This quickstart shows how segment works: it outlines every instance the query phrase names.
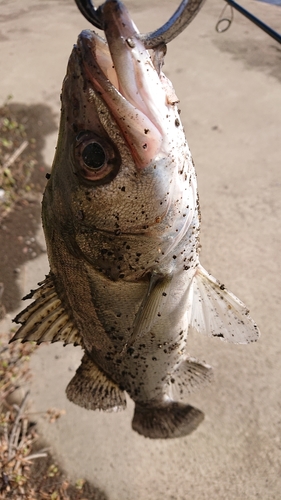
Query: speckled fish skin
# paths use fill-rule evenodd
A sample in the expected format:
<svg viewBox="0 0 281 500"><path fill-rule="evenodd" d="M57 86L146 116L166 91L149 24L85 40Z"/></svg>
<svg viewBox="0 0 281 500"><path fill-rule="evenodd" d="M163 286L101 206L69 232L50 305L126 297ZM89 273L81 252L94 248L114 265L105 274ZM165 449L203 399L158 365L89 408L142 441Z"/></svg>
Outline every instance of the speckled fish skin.
<svg viewBox="0 0 281 500"><path fill-rule="evenodd" d="M175 368L185 358L185 344L187 336L187 312L184 307L189 282L198 263L198 245L199 217L195 172L176 104L167 105L166 125L170 134L166 153L160 153L144 167L138 168L126 141L100 96L92 92L92 84L87 82L87 67L79 61L91 59L84 46L94 47L96 36L89 32L82 32L71 57L62 95L62 114L60 138L51 177L46 188L43 204L43 219L51 267L57 288L64 294L83 338L84 346L98 364L137 401L163 401L163 379L171 368ZM86 183L80 173L73 175L77 167L71 158L78 134L87 129L109 143L115 154L117 174L108 184ZM140 335L129 350L130 354L123 355L124 346L130 341L135 318L147 293L152 275L159 279L159 285L164 284L159 306L153 317L153 329ZM149 133L143 133L142 139L146 144ZM75 102L73 111L70 107L71 102Z"/></svg>
<svg viewBox="0 0 281 500"><path fill-rule="evenodd" d="M195 170L179 115L175 93L171 84L138 40L136 29L122 3L110 0L104 4L105 33L108 44L91 31L81 33L71 55L62 93L62 111L58 143L50 180L47 184L43 201L43 222L50 265L50 282L60 302L62 313L75 328L75 343L80 343L86 352L82 364L67 390L68 398L85 408L111 410L125 407L124 390L137 404L132 428L144 435L153 438L177 437L191 433L203 419L203 413L187 404L188 393L196 386L210 378L212 368L188 356L186 344L189 328L233 342L245 343L257 340L259 333L244 304L202 268L199 262L199 235L200 217ZM24 312L15 319L23 325L15 338L72 342L63 329L63 321L51 331L40 326L45 333L39 338L34 327L28 331L31 313ZM35 321L36 305L32 309L35 323L42 325L47 321L40 304L41 319ZM45 299L46 285L42 292L37 291L34 296L38 303ZM161 61L163 48L156 50L155 61Z"/></svg>

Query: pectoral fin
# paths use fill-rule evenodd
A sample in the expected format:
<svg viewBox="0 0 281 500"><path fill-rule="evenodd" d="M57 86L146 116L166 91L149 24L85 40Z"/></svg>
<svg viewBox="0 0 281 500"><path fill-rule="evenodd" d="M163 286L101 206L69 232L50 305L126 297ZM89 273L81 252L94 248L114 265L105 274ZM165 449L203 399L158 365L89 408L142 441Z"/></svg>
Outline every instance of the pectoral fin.
<svg viewBox="0 0 281 500"><path fill-rule="evenodd" d="M234 294L229 291L202 267L199 264L189 290L188 305L190 326L199 332L211 336L217 337L227 341L240 344L244 344L257 341L259 337L259 331L257 326L249 315L249 311L246 307Z"/></svg>
<svg viewBox="0 0 281 500"><path fill-rule="evenodd" d="M34 341L38 344L44 341L56 342L57 341L63 341L65 345L71 343L75 345L81 344L81 340L80 335L72 320L67 313L62 305L62 303L56 292L52 277L48 275L45 280L39 284L39 288L30 292L24 299L34 299L36 300L18 314L13 321L21 326L10 341L20 340L23 342L30 341Z"/></svg>
<svg viewBox="0 0 281 500"><path fill-rule="evenodd" d="M92 410L116 411L126 409L126 401L125 392L120 389L113 381L108 378L92 360L86 353L82 359L81 364L77 370L75 375L66 388L66 393L69 400L78 405L84 408Z"/></svg>

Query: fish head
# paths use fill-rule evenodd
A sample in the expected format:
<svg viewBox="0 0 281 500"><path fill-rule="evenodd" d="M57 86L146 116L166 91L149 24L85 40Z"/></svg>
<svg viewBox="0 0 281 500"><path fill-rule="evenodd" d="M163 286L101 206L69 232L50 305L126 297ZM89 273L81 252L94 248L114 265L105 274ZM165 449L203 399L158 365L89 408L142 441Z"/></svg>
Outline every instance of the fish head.
<svg viewBox="0 0 281 500"><path fill-rule="evenodd" d="M76 235L82 232L100 231L109 234L144 234L152 238L172 238L186 221L183 214L187 205L194 203L194 193L190 191L190 181L193 169L190 153L180 119L177 104L178 100L171 84L161 71L165 48L163 44L151 56L140 39L138 31L124 6L117 0L108 0L103 7L104 29L106 40L89 30L82 31L70 57L67 72L62 91L62 109L59 138L50 181L46 191L46 198L56 200L55 207L57 223Z"/></svg>

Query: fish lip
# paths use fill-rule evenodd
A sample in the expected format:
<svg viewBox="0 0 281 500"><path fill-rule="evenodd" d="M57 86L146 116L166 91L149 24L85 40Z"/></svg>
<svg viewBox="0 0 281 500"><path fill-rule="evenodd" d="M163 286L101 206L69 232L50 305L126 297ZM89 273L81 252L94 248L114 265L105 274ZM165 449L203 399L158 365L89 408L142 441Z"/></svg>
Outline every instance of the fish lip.
<svg viewBox="0 0 281 500"><path fill-rule="evenodd" d="M141 42L136 37L134 33L131 34L130 43L134 48L128 46L128 36L122 34L125 29L120 17L108 26L106 33L108 44L94 32L87 30L82 31L78 39L76 49L79 55L85 77L92 87L89 91L90 97L93 92L103 100L113 117L121 132L132 154L137 169L141 170L152 162L160 154L163 141L164 130L161 130L163 120L167 113L166 105L166 96L161 81L148 53ZM156 94L161 94L162 100L158 110L154 103ZM130 63L124 65L124 52ZM133 27L131 31L135 29L129 17L126 17ZM153 90L149 90L153 79ZM144 72L148 70L150 72L148 76ZM143 60L138 59L138 53Z"/></svg>

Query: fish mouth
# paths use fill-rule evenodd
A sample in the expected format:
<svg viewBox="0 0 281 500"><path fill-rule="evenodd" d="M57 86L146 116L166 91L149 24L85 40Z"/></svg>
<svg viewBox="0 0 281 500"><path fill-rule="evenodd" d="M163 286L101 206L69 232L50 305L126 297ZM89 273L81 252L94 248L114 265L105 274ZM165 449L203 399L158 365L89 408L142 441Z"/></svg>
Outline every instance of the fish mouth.
<svg viewBox="0 0 281 500"><path fill-rule="evenodd" d="M130 150L137 168L141 170L156 160L168 155L167 132L167 124L164 131L164 125L169 117L169 105L178 102L177 97L167 90L167 80L154 65L150 56L143 44L138 38L138 31L124 6L116 0L108 0L103 7L104 29L106 41L90 30L83 30L78 39L77 48L88 80L92 86L92 90L102 98L115 120Z"/></svg>

